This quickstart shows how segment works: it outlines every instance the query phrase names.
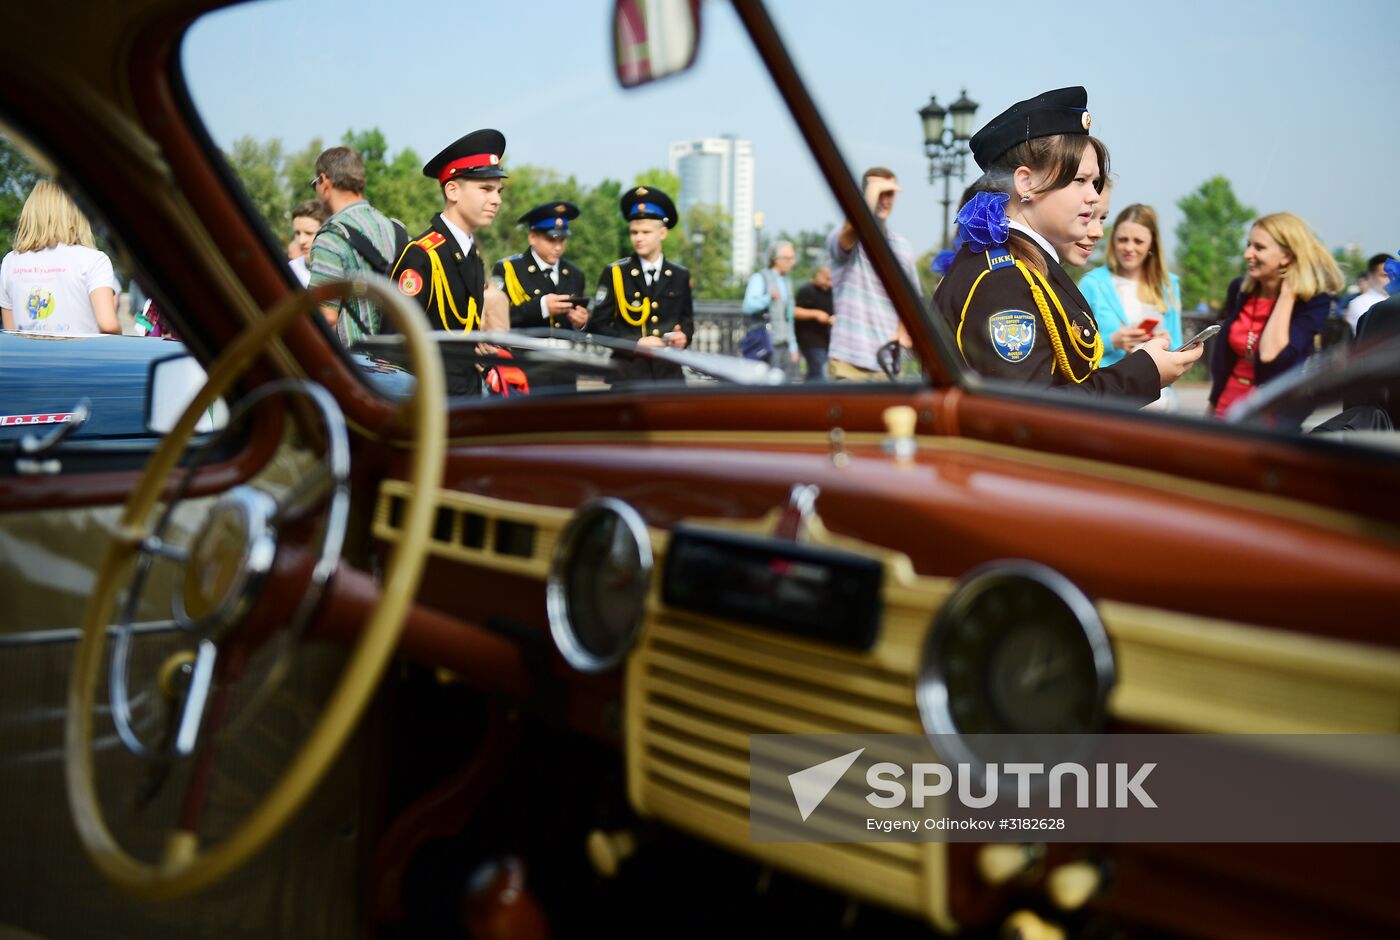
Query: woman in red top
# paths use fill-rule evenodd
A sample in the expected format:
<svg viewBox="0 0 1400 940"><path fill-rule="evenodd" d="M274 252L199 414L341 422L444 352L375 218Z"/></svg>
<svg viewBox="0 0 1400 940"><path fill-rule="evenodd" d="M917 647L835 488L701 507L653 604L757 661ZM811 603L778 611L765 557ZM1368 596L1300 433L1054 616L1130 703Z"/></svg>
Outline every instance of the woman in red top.
<svg viewBox="0 0 1400 940"><path fill-rule="evenodd" d="M1300 218L1290 213L1278 213L1259 218L1252 226L1244 253L1246 276L1230 284L1225 310L1223 342L1216 342L1211 357L1212 384L1210 414L1220 417L1254 389L1304 362L1313 350L1316 336L1320 333L1344 280L1336 263Z"/></svg>

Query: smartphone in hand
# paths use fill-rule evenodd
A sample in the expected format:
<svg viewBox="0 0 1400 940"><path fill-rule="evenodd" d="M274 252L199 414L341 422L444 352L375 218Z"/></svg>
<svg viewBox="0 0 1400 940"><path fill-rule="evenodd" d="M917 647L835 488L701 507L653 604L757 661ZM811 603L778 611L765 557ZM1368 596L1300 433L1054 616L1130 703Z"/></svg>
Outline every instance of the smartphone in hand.
<svg viewBox="0 0 1400 940"><path fill-rule="evenodd" d="M1135 327L1149 335L1153 334L1161 322L1160 318L1150 317L1146 317Z"/></svg>
<svg viewBox="0 0 1400 940"><path fill-rule="evenodd" d="M1203 329L1176 349L1175 352L1181 352L1186 351L1195 345L1203 343L1217 334L1221 329L1221 324L1213 324Z"/></svg>

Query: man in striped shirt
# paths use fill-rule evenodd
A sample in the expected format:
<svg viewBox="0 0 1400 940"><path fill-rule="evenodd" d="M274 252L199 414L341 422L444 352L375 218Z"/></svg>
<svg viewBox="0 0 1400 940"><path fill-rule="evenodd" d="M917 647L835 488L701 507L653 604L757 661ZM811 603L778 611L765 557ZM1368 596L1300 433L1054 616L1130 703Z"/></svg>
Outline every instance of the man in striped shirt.
<svg viewBox="0 0 1400 940"><path fill-rule="evenodd" d="M312 187L330 215L317 233L309 254L310 286L361 276L382 267L379 273L387 274L406 240L406 231L368 203L364 195L366 178L364 162L356 152L345 146L325 150L317 159ZM322 306L322 312L344 345L351 346L363 336L379 333L381 314L375 304L367 299L346 299L335 306ZM364 237L360 247L368 249L369 257L352 243L355 231Z"/></svg>
<svg viewBox="0 0 1400 940"><path fill-rule="evenodd" d="M830 339L828 369L832 379L871 381L884 378L877 359L878 350L898 338L907 345L906 337L893 306L863 246L859 245L853 225L847 220L828 236L827 247L831 262L833 303L835 316ZM862 184L866 200L906 275L918 292L919 285L912 248L906 239L888 230L887 221L900 188L892 170L874 166L863 174Z"/></svg>

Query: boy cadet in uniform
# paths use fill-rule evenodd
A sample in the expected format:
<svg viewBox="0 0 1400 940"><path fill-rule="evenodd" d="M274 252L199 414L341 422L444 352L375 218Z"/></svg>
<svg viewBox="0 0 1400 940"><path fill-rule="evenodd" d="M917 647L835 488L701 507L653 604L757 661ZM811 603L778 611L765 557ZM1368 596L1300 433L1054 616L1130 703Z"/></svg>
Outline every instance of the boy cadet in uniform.
<svg viewBox="0 0 1400 940"><path fill-rule="evenodd" d="M588 329L594 332L636 341L637 346L687 348L693 335L693 311L689 270L663 257L662 244L679 217L670 196L656 188L636 187L621 196L621 213L627 221L634 253L605 267L600 277ZM642 358L621 362L616 381L683 381L683 371L678 364Z"/></svg>
<svg viewBox="0 0 1400 940"><path fill-rule="evenodd" d="M509 297L511 329L547 327L566 330L583 328L589 318L586 307L572 303L569 298L582 296L586 289L584 273L562 258L570 232L568 223L579 216L580 210L573 203L558 201L540 205L521 216L516 223L527 226L529 247L520 253L496 263L493 269L493 283Z"/></svg>
<svg viewBox="0 0 1400 940"><path fill-rule="evenodd" d="M409 243L390 275L402 294L417 299L426 312L430 327L454 333L482 329L486 283L484 265L475 243L475 231L492 223L501 205L502 180L508 176L500 165L505 146L505 137L495 129L482 129L463 136L436 155L423 168L424 175L438 181L443 191L444 210L434 217L428 230ZM448 391L454 395L481 393L481 378L477 367L454 371L449 366Z"/></svg>
<svg viewBox="0 0 1400 940"><path fill-rule="evenodd" d="M581 330L588 321L588 308L573 301L581 299L587 286L583 272L562 258L570 232L568 223L580 214L578 207L565 200L538 205L520 217L516 223L527 226L529 248L495 264L492 273L492 285L508 297L510 329L521 330L546 328L566 332ZM539 362L524 367L531 388L558 386L573 388L576 384L576 372L568 366Z"/></svg>

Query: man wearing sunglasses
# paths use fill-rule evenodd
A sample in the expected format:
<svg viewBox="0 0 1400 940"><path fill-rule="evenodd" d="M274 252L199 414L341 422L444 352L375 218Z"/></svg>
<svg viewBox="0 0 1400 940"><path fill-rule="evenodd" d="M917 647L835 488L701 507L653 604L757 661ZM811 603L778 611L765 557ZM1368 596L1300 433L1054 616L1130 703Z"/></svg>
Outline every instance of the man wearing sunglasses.
<svg viewBox="0 0 1400 940"><path fill-rule="evenodd" d="M317 159L311 187L330 215L318 230L309 255L310 286L361 276L371 272L386 276L407 244L407 233L402 224L390 219L371 205L364 196L366 175L363 160L354 150L342 146L326 150ZM339 305L321 307L326 319L346 346L352 345L363 336L379 332L381 315L375 303L358 298L342 301Z"/></svg>

